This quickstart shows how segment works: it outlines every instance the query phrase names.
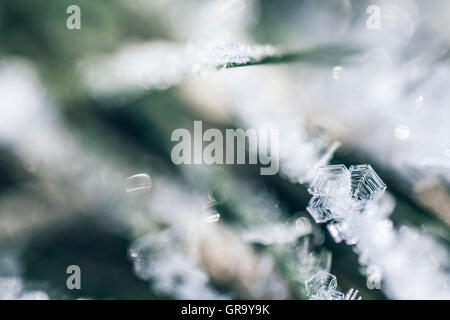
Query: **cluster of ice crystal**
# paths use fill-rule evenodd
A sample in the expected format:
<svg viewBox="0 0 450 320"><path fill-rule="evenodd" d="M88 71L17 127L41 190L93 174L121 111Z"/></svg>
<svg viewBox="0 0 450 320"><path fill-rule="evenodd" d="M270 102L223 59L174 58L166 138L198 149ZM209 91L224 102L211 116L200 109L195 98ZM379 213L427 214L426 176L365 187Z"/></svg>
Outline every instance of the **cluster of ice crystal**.
<svg viewBox="0 0 450 320"><path fill-rule="evenodd" d="M380 199L387 187L370 165L365 164L359 165L352 165L348 170L343 164L320 167L317 171L315 177L308 189L309 193L313 195L308 205L307 210L314 219L316 223L323 223L327 222L327 228L330 234L337 243L344 241L348 244L355 244L358 240L354 229L357 228L360 221L360 216L364 213L369 213L380 208L385 202ZM386 209L392 209L389 205Z"/></svg>
<svg viewBox="0 0 450 320"><path fill-rule="evenodd" d="M305 284L307 295L312 298L325 296L329 294L333 294L336 290L337 286L337 280L335 276L331 274L324 272L319 272L309 279L305 281Z"/></svg>
<svg viewBox="0 0 450 320"><path fill-rule="evenodd" d="M424 235L412 228L402 226L398 231L394 229L392 221L388 217L394 207L393 201L387 195L383 196L386 186L370 165L361 165L351 166L349 171L342 165L335 165L320 168L309 189L313 196L307 209L317 223L328 222L327 228L336 242L344 241L348 244L355 245L354 250L359 256L359 262L366 266L376 265L380 271L383 282L383 291L390 297L400 299L448 299L450 295L448 285L450 260L445 249L428 236Z"/></svg>
<svg viewBox="0 0 450 320"><path fill-rule="evenodd" d="M317 223L332 221L329 225L329 229L333 230L332 235L341 240L342 237L348 241L348 231L343 219L350 217L354 214L360 213L366 207L370 201L377 201L386 189L386 186L370 165L352 165L349 170L343 165L330 165L319 168L314 179L308 189L309 193L313 195L307 209Z"/></svg>
<svg viewBox="0 0 450 320"><path fill-rule="evenodd" d="M358 290L351 289L345 294L337 289L337 280L335 276L327 272L320 271L305 281L306 292L308 297L312 300L359 300L362 298L357 296Z"/></svg>

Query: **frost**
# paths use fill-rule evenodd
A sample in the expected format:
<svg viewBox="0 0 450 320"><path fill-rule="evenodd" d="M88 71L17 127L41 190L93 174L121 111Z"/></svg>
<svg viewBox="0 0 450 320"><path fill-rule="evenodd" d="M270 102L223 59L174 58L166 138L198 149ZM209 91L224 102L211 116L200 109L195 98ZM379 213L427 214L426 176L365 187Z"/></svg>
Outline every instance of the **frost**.
<svg viewBox="0 0 450 320"><path fill-rule="evenodd" d="M311 224L307 218L298 218L295 222L290 224L274 223L266 224L259 226L254 227L247 230L243 233L243 239L248 242L266 244L264 245L273 244L293 243L298 237L304 236L312 232L312 228Z"/></svg>
<svg viewBox="0 0 450 320"><path fill-rule="evenodd" d="M115 95L119 93L134 92L149 89L164 89L176 84L186 76L195 75L204 75L222 68L245 65L251 63L256 63L265 58L277 55L277 50L269 45L245 45L233 42L217 44L213 43L203 44L193 42L185 45L169 42L158 41L143 43L132 43L124 45L116 52L107 56L91 57L84 63L81 71L88 89L95 95Z"/></svg>
<svg viewBox="0 0 450 320"><path fill-rule="evenodd" d="M306 291L308 296L312 297L318 294L323 291L328 292L337 289L337 280L335 276L331 274L324 272L319 272L309 279L305 281Z"/></svg>
<svg viewBox="0 0 450 320"><path fill-rule="evenodd" d="M129 255L133 259L135 272L144 280L151 280L155 290L163 294L175 296L180 299L222 299L226 297L215 293L208 285L209 279L209 275L200 268L183 252L180 240L176 239L177 235L173 230L154 235L149 235L138 240L129 248Z"/></svg>
<svg viewBox="0 0 450 320"><path fill-rule="evenodd" d="M150 189L152 185L152 181L149 175L145 174L137 174L127 178L125 181L125 189L127 193L134 193Z"/></svg>

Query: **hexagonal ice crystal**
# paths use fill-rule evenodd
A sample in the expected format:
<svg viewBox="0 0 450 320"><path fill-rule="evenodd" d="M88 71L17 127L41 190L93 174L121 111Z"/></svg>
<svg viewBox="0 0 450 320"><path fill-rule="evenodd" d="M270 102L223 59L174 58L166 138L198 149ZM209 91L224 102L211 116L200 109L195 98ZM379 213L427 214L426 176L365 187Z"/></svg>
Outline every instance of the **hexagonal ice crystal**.
<svg viewBox="0 0 450 320"><path fill-rule="evenodd" d="M314 179L308 188L308 192L314 195L334 196L341 195L345 195L350 194L351 187L350 182L350 173L344 165L340 164L341 165L332 165L320 167L318 168Z"/></svg>
<svg viewBox="0 0 450 320"><path fill-rule="evenodd" d="M350 166L351 180L351 193L353 198L357 200L373 200L378 198L385 192L386 186L379 176L375 172L370 165L366 164L360 165L354 165Z"/></svg>
<svg viewBox="0 0 450 320"><path fill-rule="evenodd" d="M307 280L305 282L306 292L309 297L313 297L326 292L330 292L334 291L337 287L337 280L335 276L327 272L323 271L320 271Z"/></svg>

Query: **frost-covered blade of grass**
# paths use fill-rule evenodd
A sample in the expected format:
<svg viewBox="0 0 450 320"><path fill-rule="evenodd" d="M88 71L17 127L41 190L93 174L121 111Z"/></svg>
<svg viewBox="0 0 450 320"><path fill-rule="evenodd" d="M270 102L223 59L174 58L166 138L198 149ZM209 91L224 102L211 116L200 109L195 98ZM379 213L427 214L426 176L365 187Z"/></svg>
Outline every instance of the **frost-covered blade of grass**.
<svg viewBox="0 0 450 320"><path fill-rule="evenodd" d="M110 55L93 57L83 63L82 76L89 90L95 95L104 96L127 92L137 92L147 89L165 89L176 84L186 76L195 75L205 75L221 69L264 64L287 63L298 61L327 64L341 62L344 57L355 53L354 50L334 46L313 48L314 49L284 52L270 45L245 45L237 43L199 45L195 44L182 45L170 42L148 42L123 45L117 52Z"/></svg>
<svg viewBox="0 0 450 320"><path fill-rule="evenodd" d="M101 57L94 57L84 64L82 75L90 91L97 95L113 95L117 93L140 91L147 89L164 89L176 84L183 78L190 75L205 75L218 69L249 64L254 64L265 58L278 56L278 51L273 47L268 45L256 46L250 46L233 43L225 45L216 45L200 46L192 44L184 45L168 42L150 42L146 43L124 45L116 52L110 55Z"/></svg>

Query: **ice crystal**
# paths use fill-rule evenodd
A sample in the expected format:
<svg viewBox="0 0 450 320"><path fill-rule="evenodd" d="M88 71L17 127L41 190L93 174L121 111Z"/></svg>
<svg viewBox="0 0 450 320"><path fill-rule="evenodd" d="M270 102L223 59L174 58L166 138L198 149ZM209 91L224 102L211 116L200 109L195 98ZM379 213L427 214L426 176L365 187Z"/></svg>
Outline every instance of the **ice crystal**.
<svg viewBox="0 0 450 320"><path fill-rule="evenodd" d="M316 176L308 190L313 196L308 205L307 210L313 217L317 223L328 222L327 228L336 242L340 242L344 240L347 244L355 244L358 240L355 235L354 229L359 222L358 215L363 214L377 213L378 207L384 202L378 201L386 190L386 186L370 165L364 164L360 165L352 165L349 172L343 165L334 165L322 167L317 170Z"/></svg>
<svg viewBox="0 0 450 320"><path fill-rule="evenodd" d="M350 173L347 168L343 165L331 165L329 166L319 167L316 174L314 179L311 183L308 189L309 193L320 196L325 196L344 195L349 194L350 190Z"/></svg>
<svg viewBox="0 0 450 320"><path fill-rule="evenodd" d="M350 166L351 179L351 183L352 197L358 200L370 200L382 195L386 189L386 186L370 165L367 164L363 165L354 165ZM338 192L341 190L335 190Z"/></svg>
<svg viewBox="0 0 450 320"><path fill-rule="evenodd" d="M309 279L305 281L307 295L311 297L316 295L322 291L329 291L333 290L337 288L337 280L335 276L329 273L323 272L319 272Z"/></svg>
<svg viewBox="0 0 450 320"><path fill-rule="evenodd" d="M336 277L332 274L323 271L319 271L310 278L305 281L306 293L310 300L343 300L345 299L350 300L354 300L357 294L358 290L351 289L345 294L337 289L337 281Z"/></svg>

